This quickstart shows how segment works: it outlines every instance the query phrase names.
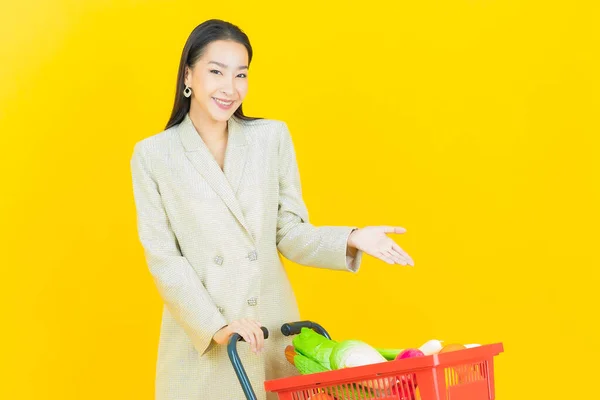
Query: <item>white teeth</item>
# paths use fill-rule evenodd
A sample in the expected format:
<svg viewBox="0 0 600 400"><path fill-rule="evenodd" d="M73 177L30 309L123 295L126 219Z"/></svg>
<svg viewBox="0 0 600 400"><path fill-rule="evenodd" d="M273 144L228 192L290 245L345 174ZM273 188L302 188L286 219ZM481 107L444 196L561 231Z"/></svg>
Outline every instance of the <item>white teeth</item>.
<svg viewBox="0 0 600 400"><path fill-rule="evenodd" d="M225 102L215 98L213 98L216 102L222 105L227 106L231 105L233 102L234 101L226 102Z"/></svg>

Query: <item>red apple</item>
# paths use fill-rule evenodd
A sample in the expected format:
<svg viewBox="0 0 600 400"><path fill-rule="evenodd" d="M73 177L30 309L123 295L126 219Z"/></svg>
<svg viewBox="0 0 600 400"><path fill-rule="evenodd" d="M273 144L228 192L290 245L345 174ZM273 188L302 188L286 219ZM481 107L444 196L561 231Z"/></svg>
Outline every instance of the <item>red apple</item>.
<svg viewBox="0 0 600 400"><path fill-rule="evenodd" d="M408 349L404 350L396 356L396 360L410 358L424 356L424 354L421 350L413 348Z"/></svg>

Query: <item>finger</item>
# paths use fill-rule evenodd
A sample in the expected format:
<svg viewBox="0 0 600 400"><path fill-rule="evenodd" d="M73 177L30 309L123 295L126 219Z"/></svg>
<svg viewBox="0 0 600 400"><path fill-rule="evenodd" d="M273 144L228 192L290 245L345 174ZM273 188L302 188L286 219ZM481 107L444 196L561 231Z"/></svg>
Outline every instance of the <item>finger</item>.
<svg viewBox="0 0 600 400"><path fill-rule="evenodd" d="M412 258L398 245L394 242L392 246L393 249L402 255L407 259L409 265L414 266L414 262Z"/></svg>
<svg viewBox="0 0 600 400"><path fill-rule="evenodd" d="M260 340L261 340L260 336L257 331L261 331L260 332L262 336L262 331L256 326L256 322L254 320L248 319L243 319L245 326L252 338L252 351L256 353L259 347Z"/></svg>
<svg viewBox="0 0 600 400"><path fill-rule="evenodd" d="M407 265L408 264L408 260L407 260L399 253L392 249L387 252L388 256L393 259L395 263L403 265Z"/></svg>
<svg viewBox="0 0 600 400"><path fill-rule="evenodd" d="M394 233L398 234L402 234L407 232L407 230L405 228L401 227L395 227L394 229Z"/></svg>
<svg viewBox="0 0 600 400"><path fill-rule="evenodd" d="M256 327L257 333L257 339L258 337L257 344L257 351L262 351L264 344L265 339L264 338L264 334L260 326L258 326ZM256 324L259 325L261 324Z"/></svg>
<svg viewBox="0 0 600 400"><path fill-rule="evenodd" d="M386 233L390 233L401 234L406 232L406 229L402 227L384 226L383 227L383 231Z"/></svg>
<svg viewBox="0 0 600 400"><path fill-rule="evenodd" d="M409 264L409 261L402 255L398 253L394 250L390 250L391 256L397 264L399 264L405 266Z"/></svg>
<svg viewBox="0 0 600 400"><path fill-rule="evenodd" d="M256 354L261 348L261 344L264 339L263 340L263 335L262 330L259 329L253 322L252 324L253 332L252 332L255 338L255 343L254 350Z"/></svg>
<svg viewBox="0 0 600 400"><path fill-rule="evenodd" d="M262 328L262 324L260 322L256 321L254 321L254 322L258 329L258 339L259 337L258 344L258 350L261 351L264 347L265 340L264 333L261 328Z"/></svg>
<svg viewBox="0 0 600 400"><path fill-rule="evenodd" d="M412 259L399 245L394 242L392 244L392 249L400 254L405 258L408 260L412 261Z"/></svg>
<svg viewBox="0 0 600 400"><path fill-rule="evenodd" d="M261 333L264 338L264 333L262 333L262 329L261 331L260 329L262 326L263 325L259 322L254 320L252 320L252 324L255 328L259 329Z"/></svg>
<svg viewBox="0 0 600 400"><path fill-rule="evenodd" d="M404 262L408 263L410 261L406 254L397 250L393 245L389 250L388 250L391 256L396 260L401 260Z"/></svg>
<svg viewBox="0 0 600 400"><path fill-rule="evenodd" d="M391 258L387 255L380 251L376 255L378 258L389 264L394 264L394 262L392 258Z"/></svg>
<svg viewBox="0 0 600 400"><path fill-rule="evenodd" d="M243 339L244 337L244 341L250 345L251 347L254 346L254 342L253 344L254 339L251 334L246 327L240 327L239 329L238 327L238 332Z"/></svg>
<svg viewBox="0 0 600 400"><path fill-rule="evenodd" d="M259 351L261 347L261 343L263 340L263 334L261 329L260 331L260 324L259 324L254 320L247 320L247 324L248 328L253 336L255 341L254 352Z"/></svg>
<svg viewBox="0 0 600 400"><path fill-rule="evenodd" d="M245 326L241 326L236 329L236 333L238 333L244 340L246 342L252 347L254 347L252 334L247 330Z"/></svg>
<svg viewBox="0 0 600 400"><path fill-rule="evenodd" d="M243 320L244 328L247 332L250 338L251 347L253 352L256 352L259 338L257 337L256 332L256 327L253 321L251 320L245 319Z"/></svg>
<svg viewBox="0 0 600 400"><path fill-rule="evenodd" d="M245 319L245 318L240 320L240 325L244 330L250 337L249 343L255 344L256 342L253 332L253 326L252 322L248 319Z"/></svg>

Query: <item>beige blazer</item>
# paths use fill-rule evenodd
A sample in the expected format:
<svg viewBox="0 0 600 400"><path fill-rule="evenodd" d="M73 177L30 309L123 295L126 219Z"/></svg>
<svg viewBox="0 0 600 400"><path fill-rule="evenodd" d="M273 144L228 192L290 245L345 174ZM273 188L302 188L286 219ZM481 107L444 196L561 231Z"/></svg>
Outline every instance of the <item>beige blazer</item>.
<svg viewBox="0 0 600 400"><path fill-rule="evenodd" d="M181 124L135 143L131 163L131 170L139 236L147 264L164 304L156 369L155 398L159 400L245 400L225 348L212 341L213 335L230 321L246 317L256 319L269 329L271 334L263 353L256 356L245 342L239 345L240 356L259 399L276 399L264 392L264 380L298 374L285 358L284 349L292 340L280 334L281 323L298 320L299 315L296 301L278 252L295 263L317 267L357 272L363 254L359 251L354 258L346 258L347 239L352 227L314 226L309 223L307 211L302 198L300 181L292 139L285 123L273 120L243 121L233 117L228 121L228 139L223 172L187 116Z"/></svg>

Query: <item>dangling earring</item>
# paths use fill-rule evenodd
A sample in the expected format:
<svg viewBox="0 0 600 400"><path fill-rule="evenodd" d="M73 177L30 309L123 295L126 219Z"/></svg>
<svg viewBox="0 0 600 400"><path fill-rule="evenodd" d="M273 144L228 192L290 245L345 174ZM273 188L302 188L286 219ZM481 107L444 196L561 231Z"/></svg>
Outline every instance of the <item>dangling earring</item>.
<svg viewBox="0 0 600 400"><path fill-rule="evenodd" d="M186 85L186 86L183 92L184 96L188 98L190 97L192 92L190 87Z"/></svg>

